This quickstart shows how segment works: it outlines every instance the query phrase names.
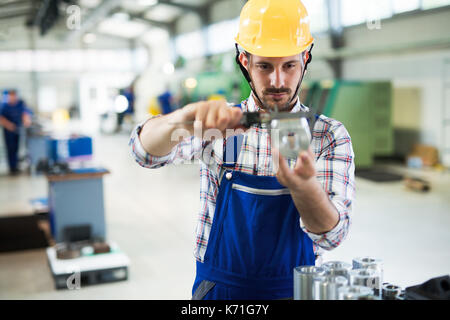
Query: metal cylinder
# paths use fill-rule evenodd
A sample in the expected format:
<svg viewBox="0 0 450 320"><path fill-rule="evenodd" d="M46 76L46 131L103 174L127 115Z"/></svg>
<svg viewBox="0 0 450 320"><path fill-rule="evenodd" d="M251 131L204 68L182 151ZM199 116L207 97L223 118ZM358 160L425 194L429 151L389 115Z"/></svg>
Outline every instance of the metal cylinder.
<svg viewBox="0 0 450 320"><path fill-rule="evenodd" d="M375 295L381 297L382 293L381 285L383 282L383 278L384 270L383 261L380 259L372 257L367 256L365 257L358 257L353 259L353 269L371 269L376 270L379 274L378 285L374 288L375 290Z"/></svg>
<svg viewBox="0 0 450 320"><path fill-rule="evenodd" d="M376 296L380 297L381 279L381 275L377 270L373 269L355 269L350 271L350 285L361 286L365 286L373 289Z"/></svg>
<svg viewBox="0 0 450 320"><path fill-rule="evenodd" d="M362 300L366 297L373 295L374 291L370 288L362 286L345 286L338 289L338 299L341 300Z"/></svg>
<svg viewBox="0 0 450 320"><path fill-rule="evenodd" d="M383 283L382 288L382 298L385 300L397 300L402 291L401 287L387 283Z"/></svg>
<svg viewBox="0 0 450 320"><path fill-rule="evenodd" d="M295 268L294 269L294 300L313 300L313 281L315 277L325 275L325 269L321 267L309 266L300 266Z"/></svg>
<svg viewBox="0 0 450 320"><path fill-rule="evenodd" d="M348 285L348 281L345 277L339 276L330 276L326 275L324 276L319 276L314 278L313 283L313 300L338 300L338 288Z"/></svg>
<svg viewBox="0 0 450 320"><path fill-rule="evenodd" d="M373 295L364 295L357 298L357 300L382 300L379 297L372 294Z"/></svg>
<svg viewBox="0 0 450 320"><path fill-rule="evenodd" d="M406 299L405 290L402 290L399 295L397 295L395 300L408 300Z"/></svg>
<svg viewBox="0 0 450 320"><path fill-rule="evenodd" d="M349 280L349 272L352 268L352 265L348 263L339 261L330 261L323 264L322 263L322 267L326 269L326 274L330 276L342 276Z"/></svg>
<svg viewBox="0 0 450 320"><path fill-rule="evenodd" d="M332 269L346 269L351 270L352 268L351 264L347 263L348 262L336 261L328 261L324 263L321 266L329 270Z"/></svg>
<svg viewBox="0 0 450 320"><path fill-rule="evenodd" d="M353 269L359 269L363 268L367 269L368 268L377 270L381 272L382 274L383 270L383 261L380 259L375 258L371 257L357 257L359 258L354 258L352 262L353 264Z"/></svg>

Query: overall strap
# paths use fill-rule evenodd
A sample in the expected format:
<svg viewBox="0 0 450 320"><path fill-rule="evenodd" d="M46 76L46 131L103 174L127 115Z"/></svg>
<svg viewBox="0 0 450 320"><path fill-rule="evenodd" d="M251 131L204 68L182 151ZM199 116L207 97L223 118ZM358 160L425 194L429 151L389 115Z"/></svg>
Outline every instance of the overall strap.
<svg viewBox="0 0 450 320"><path fill-rule="evenodd" d="M223 167L227 168L232 169L234 168L238 159L242 145L244 137L245 136L241 134L239 135L233 136L226 139L225 139L224 143L223 158Z"/></svg>
<svg viewBox="0 0 450 320"><path fill-rule="evenodd" d="M316 113L314 113L313 116L311 116L307 118L308 122L308 124L310 128L311 137L313 136L313 132L316 121L320 118L320 115Z"/></svg>
<svg viewBox="0 0 450 320"><path fill-rule="evenodd" d="M244 136L241 134L224 139L223 160L223 167L233 169L238 159L243 140ZM241 104L237 104L233 107L238 107L242 109L242 108Z"/></svg>

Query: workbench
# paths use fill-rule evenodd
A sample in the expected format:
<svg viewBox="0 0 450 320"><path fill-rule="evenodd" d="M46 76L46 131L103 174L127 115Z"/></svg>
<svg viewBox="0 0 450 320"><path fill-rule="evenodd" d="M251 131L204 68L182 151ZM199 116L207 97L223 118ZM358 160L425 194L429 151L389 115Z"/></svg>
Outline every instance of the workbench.
<svg viewBox="0 0 450 320"><path fill-rule="evenodd" d="M81 168L72 170L70 173L54 174L47 175L49 195L48 202L50 223L52 235L57 243L66 241L64 231L66 227L70 227L82 225L91 225L92 237L96 239L106 239L106 232L104 210L103 177L110 172L103 168Z"/></svg>

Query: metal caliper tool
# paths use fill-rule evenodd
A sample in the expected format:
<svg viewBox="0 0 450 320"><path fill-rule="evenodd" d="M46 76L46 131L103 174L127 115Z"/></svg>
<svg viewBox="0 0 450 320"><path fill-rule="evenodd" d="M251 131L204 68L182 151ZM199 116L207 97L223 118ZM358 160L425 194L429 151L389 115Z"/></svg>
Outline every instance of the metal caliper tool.
<svg viewBox="0 0 450 320"><path fill-rule="evenodd" d="M267 113L259 112L244 112L239 124L246 128L250 128L255 125L271 129L270 132L274 147L278 148L281 154L286 158L295 159L300 151L308 150L312 135L309 123L311 124L311 129L314 125L315 121L315 117L314 113L310 111L306 112L302 111L292 113L288 112L280 112L276 111ZM187 122L170 123L176 125L185 125L194 124L195 121L185 121ZM232 107L237 105L228 103L228 105Z"/></svg>

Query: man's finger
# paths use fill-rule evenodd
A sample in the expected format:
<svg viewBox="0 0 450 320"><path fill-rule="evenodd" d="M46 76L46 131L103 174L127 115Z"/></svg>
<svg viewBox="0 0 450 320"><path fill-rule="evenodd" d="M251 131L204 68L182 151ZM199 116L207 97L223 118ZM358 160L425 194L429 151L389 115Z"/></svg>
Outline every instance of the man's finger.
<svg viewBox="0 0 450 320"><path fill-rule="evenodd" d="M207 111L206 118L204 122L205 126L205 129L213 129L217 128L217 120L219 108L215 105L208 105L207 107Z"/></svg>
<svg viewBox="0 0 450 320"><path fill-rule="evenodd" d="M277 149L273 148L272 151L272 157L273 169L273 173L276 175L278 173L279 167L279 153Z"/></svg>
<svg viewBox="0 0 450 320"><path fill-rule="evenodd" d="M231 121L231 116L226 108L220 108L218 112L217 123L217 128L221 131L225 131L226 127L227 129Z"/></svg>
<svg viewBox="0 0 450 320"><path fill-rule="evenodd" d="M237 107L232 107L230 108L231 120L228 127L231 128L235 128L240 126L240 121L243 115L241 108Z"/></svg>
<svg viewBox="0 0 450 320"><path fill-rule="evenodd" d="M274 170L277 165L277 167L275 171L277 178L281 184L286 185L289 181L289 176L291 173L291 171L287 164L287 163L284 157L280 154L278 150L274 148L272 151L272 153L274 157Z"/></svg>
<svg viewBox="0 0 450 320"><path fill-rule="evenodd" d="M314 159L311 153L306 151L301 151L303 152L300 152L298 157L296 166L294 170L296 174L300 175L304 178L308 178L314 175L315 173L315 166Z"/></svg>

